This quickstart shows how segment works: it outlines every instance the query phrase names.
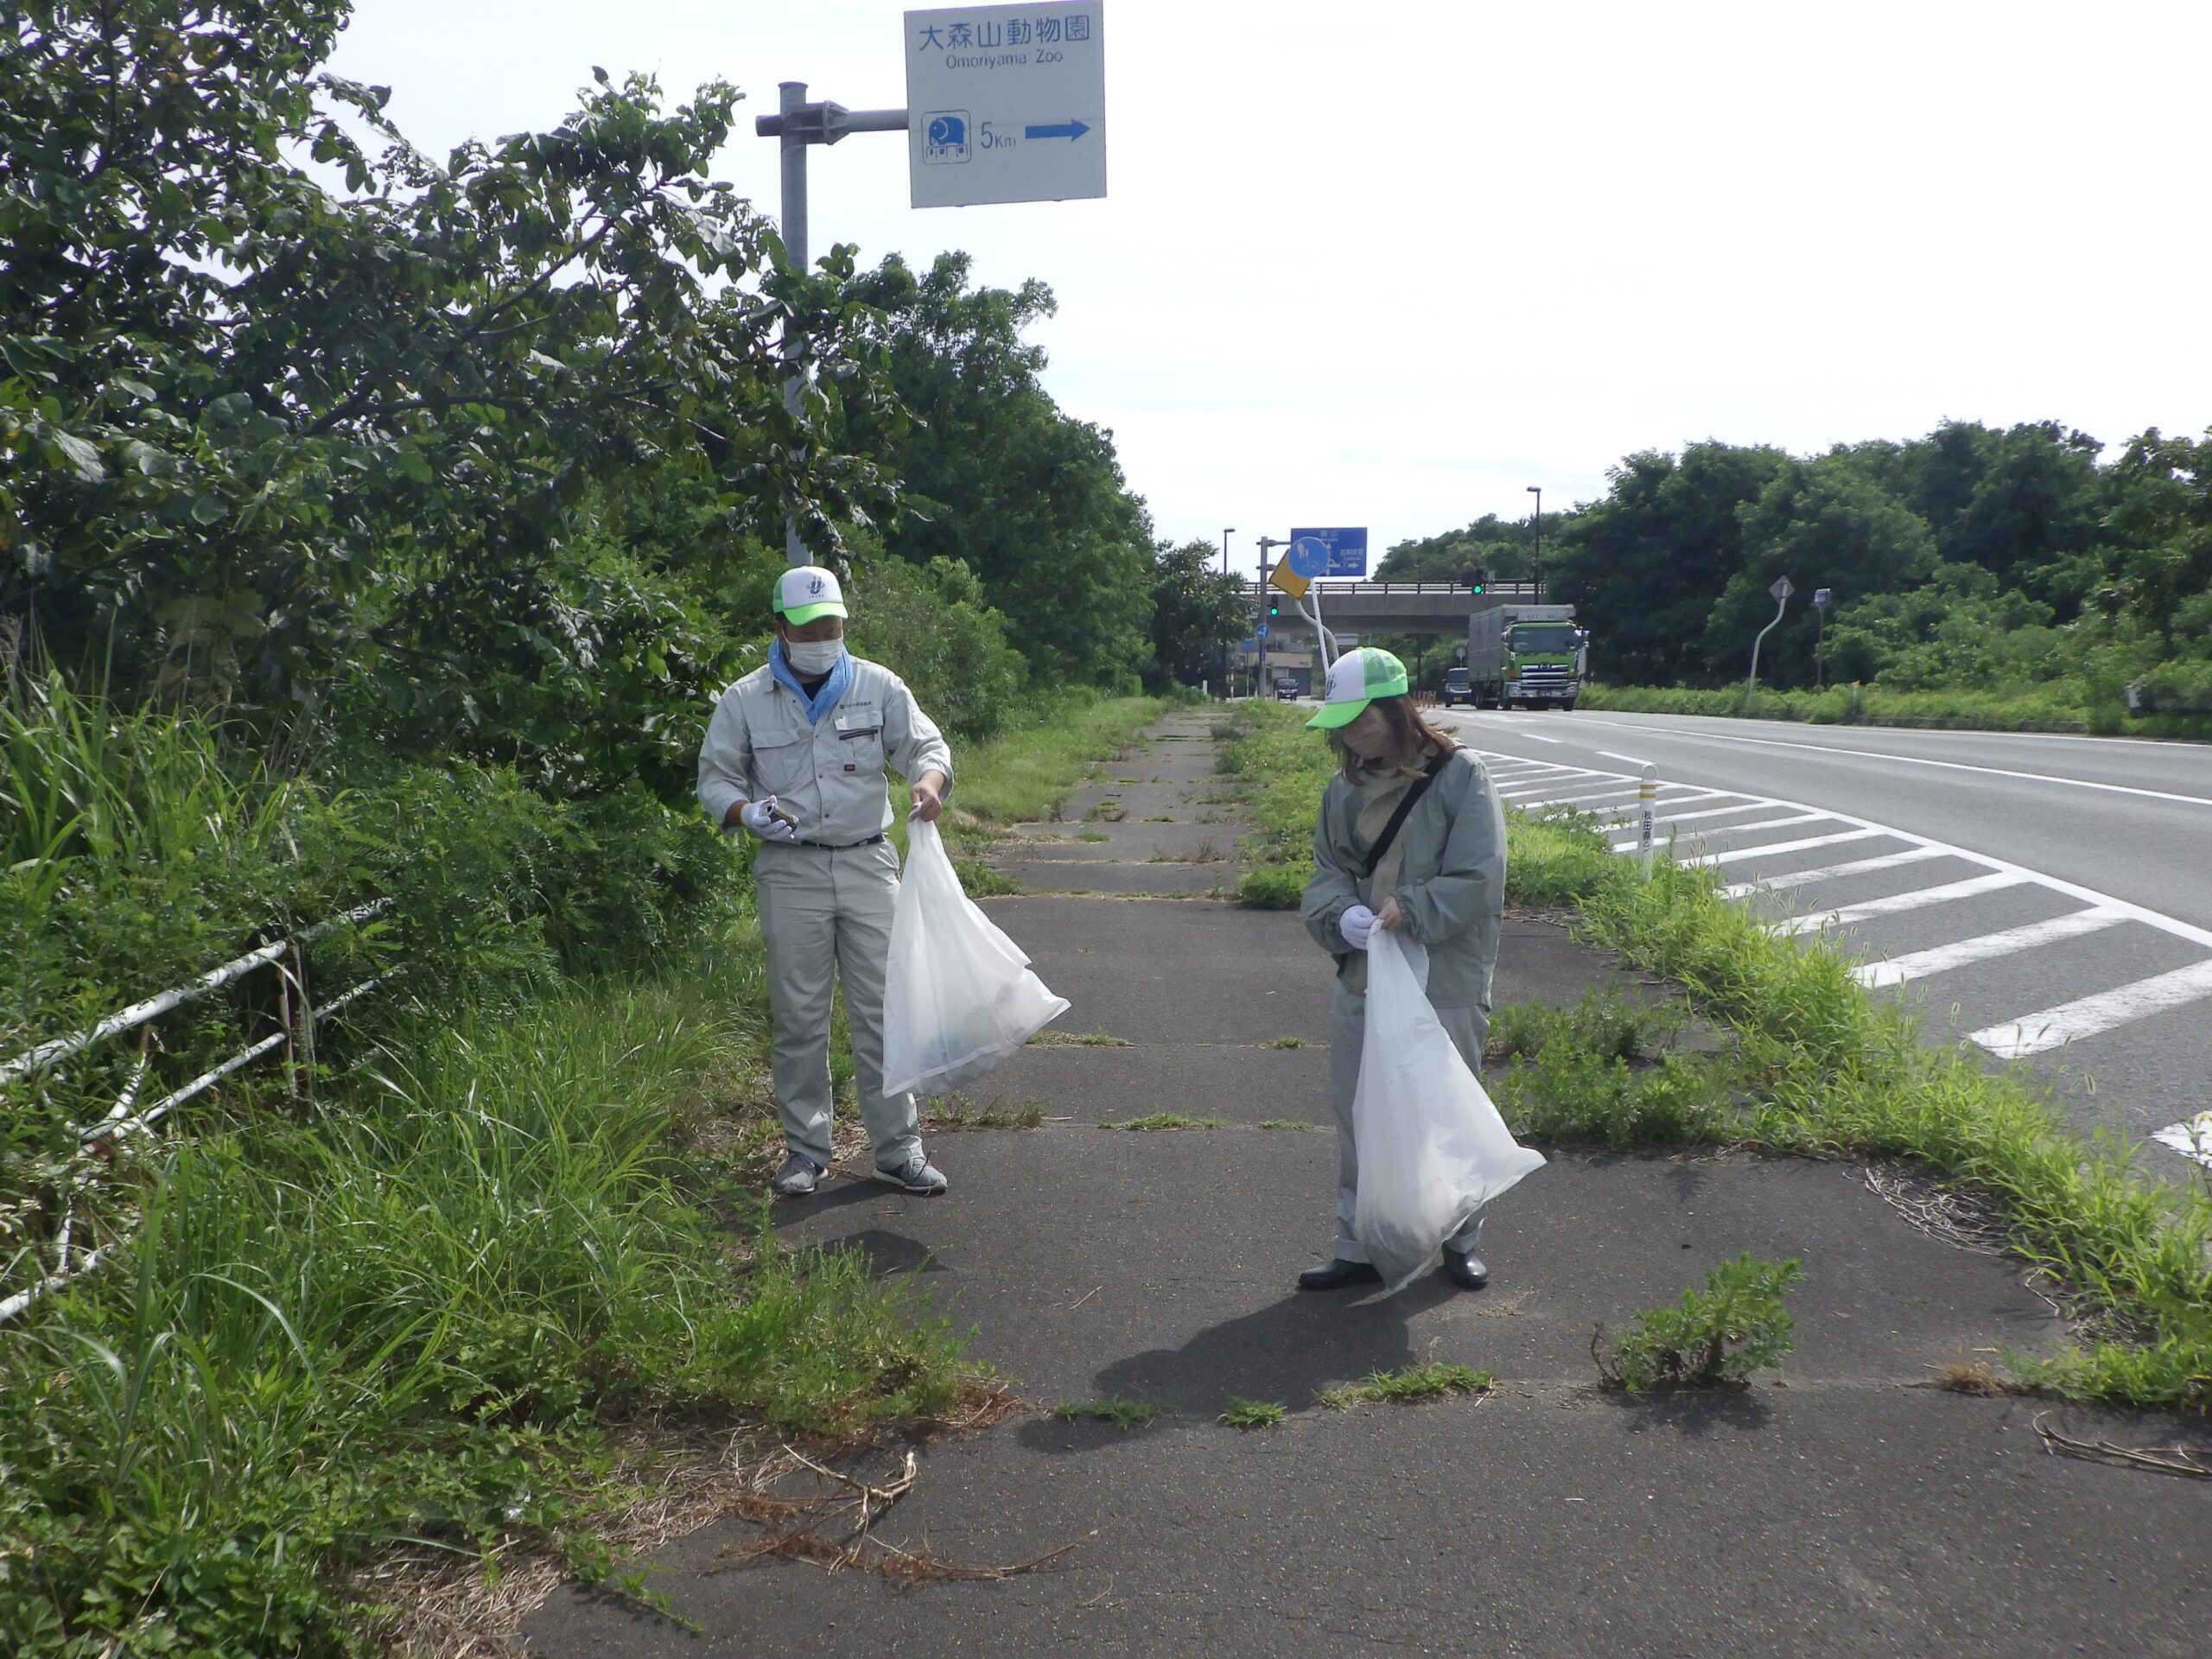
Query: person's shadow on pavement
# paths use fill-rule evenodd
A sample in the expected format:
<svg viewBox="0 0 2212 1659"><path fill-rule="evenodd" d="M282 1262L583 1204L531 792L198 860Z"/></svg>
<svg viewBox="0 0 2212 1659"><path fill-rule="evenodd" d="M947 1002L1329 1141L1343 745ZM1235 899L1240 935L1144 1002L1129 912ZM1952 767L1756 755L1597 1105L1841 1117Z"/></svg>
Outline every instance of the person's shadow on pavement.
<svg viewBox="0 0 2212 1659"><path fill-rule="evenodd" d="M1095 1398L1141 1401L1167 1414L1211 1419L1236 1398L1281 1403L1294 1413L1313 1408L1322 1389L1362 1380L1375 1372L1399 1370L1416 1361L1408 1322L1421 1313L1461 1293L1433 1276L1392 1297L1356 1301L1341 1293L1292 1293L1266 1308L1203 1329L1179 1348L1151 1350L1112 1362L1096 1374ZM1032 1449L1057 1453L1090 1449L1123 1438L1119 1433L1046 1418L1025 1424L1019 1438Z"/></svg>

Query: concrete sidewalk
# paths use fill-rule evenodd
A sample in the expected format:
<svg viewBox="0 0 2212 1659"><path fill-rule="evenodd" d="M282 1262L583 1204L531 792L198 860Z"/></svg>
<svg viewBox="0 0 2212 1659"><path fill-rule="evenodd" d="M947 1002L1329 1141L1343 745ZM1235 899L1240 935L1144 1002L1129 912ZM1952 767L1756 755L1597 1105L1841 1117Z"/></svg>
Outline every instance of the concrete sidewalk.
<svg viewBox="0 0 2212 1659"><path fill-rule="evenodd" d="M887 1273L909 1273L1043 1412L923 1452L920 1484L883 1524L882 1536L963 1563L1013 1563L1085 1538L1062 1562L1013 1580L897 1588L874 1575L779 1562L707 1575L723 1546L759 1535L748 1522L721 1522L659 1552L653 1583L702 1635L582 1592L559 1596L526 1630L545 1659L675 1655L1037 1654L1053 1649L1211 1659L1370 1653L1587 1655L2202 1655L2212 1643L2212 1490L2204 1483L2050 1455L2034 1424L2129 1446L2208 1442L2196 1425L1925 1389L1931 1367L1976 1351L2039 1349L2063 1332L2015 1265L1914 1228L1849 1164L1736 1155L1623 1157L1560 1153L1498 1203L1484 1242L1492 1286L1468 1295L1431 1279L1387 1301L1297 1294L1293 1279L1329 1249L1336 1147L1325 1124L1327 967L1294 918L1187 897L1151 901L1074 895L1145 891L1139 872L1201 872L1181 893L1233 889L1235 864L1154 857L1233 847L1201 715L1178 718L1003 863L1038 894L992 901L992 912L1074 1008L1060 1025L1129 1045L1033 1046L973 1092L1049 1102L1047 1127L934 1138L953 1192L931 1203L846 1181L778 1212L793 1240L856 1242ZM1781 1377L1748 1389L1626 1402L1595 1390L1590 1333L1677 1294L1742 1250L1803 1261L1795 1351ZM1634 980L1550 925L1509 921L1497 997L1570 1001L1597 979ZM1433 1357L1497 1372L1494 1393L1415 1406L1319 1407L1319 1389ZM1133 1432L1050 1415L1052 1404L1112 1395L1154 1402L1160 1417ZM1215 1421L1233 1395L1287 1405L1281 1427L1243 1433ZM1128 1134L1099 1126L1162 1110L1228 1121L1221 1129Z"/></svg>

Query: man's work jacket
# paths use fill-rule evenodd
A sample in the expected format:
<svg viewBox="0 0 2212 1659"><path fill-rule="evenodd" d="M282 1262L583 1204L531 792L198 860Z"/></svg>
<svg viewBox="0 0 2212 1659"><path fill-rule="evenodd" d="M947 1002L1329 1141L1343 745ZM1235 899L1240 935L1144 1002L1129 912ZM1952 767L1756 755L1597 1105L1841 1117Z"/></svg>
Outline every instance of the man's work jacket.
<svg viewBox="0 0 2212 1659"><path fill-rule="evenodd" d="M952 778L950 751L936 724L919 708L907 685L884 666L854 657L852 683L841 700L811 725L804 704L765 666L734 683L722 694L709 724L698 763L697 798L714 823L721 827L732 804L772 797L796 818L798 840L832 846L849 846L885 834L893 821L886 779L887 764L910 780L931 769Z"/></svg>

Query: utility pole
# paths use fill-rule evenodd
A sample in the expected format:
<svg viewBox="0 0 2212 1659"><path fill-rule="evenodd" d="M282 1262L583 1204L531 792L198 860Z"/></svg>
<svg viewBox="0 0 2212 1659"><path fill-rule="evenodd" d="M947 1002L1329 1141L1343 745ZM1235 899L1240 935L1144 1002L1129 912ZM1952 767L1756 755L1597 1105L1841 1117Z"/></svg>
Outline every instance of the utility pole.
<svg viewBox="0 0 2212 1659"><path fill-rule="evenodd" d="M906 109L852 111L831 101L808 103L804 81L780 82L779 112L756 118L756 134L779 139L781 167L779 231L792 272L803 276L810 270L806 149L811 144L832 145L852 131L907 131L909 120ZM796 420L800 415L806 374L804 335L794 327L788 327L782 344L792 372L782 388L785 408ZM786 560L792 567L810 563L810 556L798 535L795 515L786 524Z"/></svg>
<svg viewBox="0 0 2212 1659"><path fill-rule="evenodd" d="M1541 572L1541 486L1529 486L1525 490L1535 496L1535 510L1532 518L1532 533L1533 547L1531 563L1532 598L1536 602L1541 602L1542 595Z"/></svg>
<svg viewBox="0 0 2212 1659"><path fill-rule="evenodd" d="M1832 601L1832 590L1826 587L1815 590L1811 601L1816 612L1816 690L1825 690L1825 617Z"/></svg>
<svg viewBox="0 0 2212 1659"><path fill-rule="evenodd" d="M1255 639L1261 662L1264 664L1266 642L1258 636L1256 630L1260 621L1263 619L1262 608L1267 603L1268 576L1270 564L1269 555L1274 549L1289 545L1287 539L1271 537L1263 534L1258 539L1261 566L1255 617Z"/></svg>

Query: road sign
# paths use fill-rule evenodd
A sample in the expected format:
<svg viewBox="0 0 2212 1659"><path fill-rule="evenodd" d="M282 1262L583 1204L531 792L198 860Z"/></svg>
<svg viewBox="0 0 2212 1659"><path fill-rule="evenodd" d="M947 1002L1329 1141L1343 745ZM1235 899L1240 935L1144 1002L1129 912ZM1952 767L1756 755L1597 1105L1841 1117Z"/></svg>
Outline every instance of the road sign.
<svg viewBox="0 0 2212 1659"><path fill-rule="evenodd" d="M1831 603L1832 593L1829 588L1822 588L1815 590L1812 597L1812 603L1815 607L1825 608Z"/></svg>
<svg viewBox="0 0 2212 1659"><path fill-rule="evenodd" d="M903 48L907 68L911 198L915 207L1103 197L1106 194L1102 0L1060 0L1060 3L973 6L906 12Z"/></svg>
<svg viewBox="0 0 2212 1659"><path fill-rule="evenodd" d="M1784 602L1795 591L1794 587L1785 575L1770 586L1770 594L1780 602Z"/></svg>
<svg viewBox="0 0 2212 1659"><path fill-rule="evenodd" d="M1295 571L1287 560L1276 563L1269 570L1268 585L1296 599L1303 597L1310 584L1308 577Z"/></svg>
<svg viewBox="0 0 2212 1659"><path fill-rule="evenodd" d="M1288 545L1284 562L1297 576L1309 582L1327 574L1330 560L1328 544L1317 537L1306 535L1294 537Z"/></svg>
<svg viewBox="0 0 2212 1659"><path fill-rule="evenodd" d="M1270 634L1270 626L1267 623L1263 622L1256 625L1255 631L1256 637L1261 639L1267 639Z"/></svg>
<svg viewBox="0 0 2212 1659"><path fill-rule="evenodd" d="M1290 532L1294 555L1300 541L1311 538L1319 541L1328 552L1327 566L1315 574L1321 576L1363 578L1367 573L1367 531L1365 527L1340 527L1333 528L1294 528Z"/></svg>

